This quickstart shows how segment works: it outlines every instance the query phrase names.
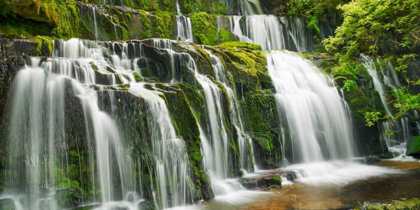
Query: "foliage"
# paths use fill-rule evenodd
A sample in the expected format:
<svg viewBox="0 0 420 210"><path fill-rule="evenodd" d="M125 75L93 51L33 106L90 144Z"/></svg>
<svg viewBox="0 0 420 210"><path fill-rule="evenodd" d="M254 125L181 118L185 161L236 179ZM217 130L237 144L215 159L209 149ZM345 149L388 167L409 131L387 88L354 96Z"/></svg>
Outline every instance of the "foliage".
<svg viewBox="0 0 420 210"><path fill-rule="evenodd" d="M420 111L420 94L414 95L408 93L405 89L401 88L392 91L394 96L396 99L395 103L393 103L393 105L398 111L396 117L397 119L403 116L405 112L414 111L412 110Z"/></svg>
<svg viewBox="0 0 420 210"><path fill-rule="evenodd" d="M355 0L337 7L343 12L343 24L337 28L335 36L327 39L323 42L328 52L336 54L336 58L339 62L339 65L333 69L335 78L344 80L342 88L348 91L353 87L357 87L357 81L363 71L363 67L358 63L357 58L362 54L377 57L383 57L383 62L386 63L390 61L395 66L395 70L404 76L408 85L418 85L419 81L412 81L406 76L405 72L409 62L415 59L415 52L420 43L419 35L420 33L420 17L419 0ZM402 117L405 112L418 109L419 95L411 95L403 89L399 89L394 95L394 107L397 114L394 119ZM378 119L378 112L371 112L366 109L364 115L368 126L372 126Z"/></svg>
<svg viewBox="0 0 420 210"><path fill-rule="evenodd" d="M375 56L381 53L393 51L409 50L419 43L420 25L419 18L420 13L419 6L419 0L354 0L349 3L338 7L343 11L344 23L337 28L335 37L331 37L324 41L327 50L332 52L340 50L348 57L357 56L362 53L372 56Z"/></svg>
<svg viewBox="0 0 420 210"><path fill-rule="evenodd" d="M382 114L379 112L365 112L364 115L365 113L366 126L371 127L374 125L379 121L379 116Z"/></svg>
<svg viewBox="0 0 420 210"><path fill-rule="evenodd" d="M287 6L288 12L286 13L290 16L305 16L307 19L307 27L319 33L320 33L320 29L318 27L319 22L322 18L325 13L333 11L336 11L337 6L343 4L346 0L290 0Z"/></svg>

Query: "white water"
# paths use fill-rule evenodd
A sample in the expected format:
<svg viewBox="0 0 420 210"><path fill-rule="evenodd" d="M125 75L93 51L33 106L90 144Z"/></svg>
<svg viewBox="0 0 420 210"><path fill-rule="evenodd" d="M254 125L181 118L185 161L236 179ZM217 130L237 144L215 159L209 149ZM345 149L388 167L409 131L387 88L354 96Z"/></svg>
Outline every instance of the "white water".
<svg viewBox="0 0 420 210"><path fill-rule="evenodd" d="M239 2L242 15L250 15L259 14L263 14L262 6L261 5L259 1L260 0L240 0Z"/></svg>
<svg viewBox="0 0 420 210"><path fill-rule="evenodd" d="M358 180L364 180L373 177L382 176L392 174L398 174L402 173L400 171L383 167L375 166L369 166L367 165L349 162L335 161L328 162L305 163L292 165L283 169L285 170L294 171L297 176L296 181L312 185L332 185L343 186L351 183Z"/></svg>
<svg viewBox="0 0 420 210"><path fill-rule="evenodd" d="M188 42L194 42L191 19L190 18L183 15L182 15L178 1L178 0L176 2L176 6L177 12L176 19L177 33L176 40L178 40Z"/></svg>
<svg viewBox="0 0 420 210"><path fill-rule="evenodd" d="M390 110L386 96L386 91L384 86L382 85L381 78L380 78L378 70L374 62L374 60L366 56L362 56L363 61L363 65L366 67L369 74L372 78L373 83L375 90L379 93L382 103L383 104L386 111L389 116L393 117L393 115Z"/></svg>
<svg viewBox="0 0 420 210"><path fill-rule="evenodd" d="M191 202L187 186L187 182L190 171L184 140L177 138L165 101L156 92L144 89L142 84L135 84L134 72L140 73L135 63L142 54L141 46L130 43L123 43L121 56L116 55L113 51L94 42L72 39L68 41L60 41L56 47L53 57L44 62L38 67L39 59L33 59L33 66L20 71L15 80L13 106L10 118L11 124L9 139L11 151L11 158L18 158L23 160L23 166L18 162L10 164L9 168L28 178L24 186L18 186L21 180L16 180L11 176L8 185L12 188L17 187L29 192L29 197L24 196L28 201L21 204L16 204L16 209L21 205L23 209L28 209L29 205L34 209L59 209L55 191L67 186L63 186L68 176L65 171L60 172L68 167L68 147L65 137L65 121L67 117L65 113L65 98L74 96L81 102L85 119L87 142L89 154L87 162L92 169L90 176L94 198L82 198L86 205L101 203L100 209L112 209L117 207L132 209L138 209L138 204L143 203L142 192L137 193L134 176L136 172L135 163L131 158L132 154L126 146L118 125L110 115L99 108L97 90L91 89L90 85L101 83L105 85L115 85L119 83L131 83L131 93L141 97L145 100L148 110L146 114L150 120L149 130L152 141L151 147L156 161L156 182L154 200L157 206L164 208L175 206L184 206L187 202ZM128 55L129 48L134 48L134 55ZM112 112L115 108L115 99L111 99L112 103ZM95 197L96 192L101 192L100 200ZM103 52L111 53L109 58L103 55ZM57 171L63 177L57 180ZM110 92L111 98L114 93Z"/></svg>
<svg viewBox="0 0 420 210"><path fill-rule="evenodd" d="M230 104L231 116L232 122L236 130L238 138L239 149L240 155L240 165L242 170L246 172L255 170L254 167L255 161L253 160L252 141L249 135L245 134L243 123L241 116L239 104L237 100L233 90L230 86L225 72L225 69L221 61L217 56L212 54L211 52L206 50L206 52L210 54L210 57L212 61L213 70L215 71L216 81L222 84L224 88L225 88L231 103ZM248 145L252 149L250 150L248 149Z"/></svg>
<svg viewBox="0 0 420 210"><path fill-rule="evenodd" d="M142 84L138 84L130 86L130 92L134 94L143 97L148 105L151 125L150 126L151 138L153 150L156 159L157 185L156 189L158 197L156 199L160 203L158 206L164 209L173 206L184 206L187 202L189 195L187 189L187 177L190 169L188 165L188 158L185 144L183 140L178 138L171 120L169 112L165 102L160 96L159 92L145 89Z"/></svg>
<svg viewBox="0 0 420 210"><path fill-rule="evenodd" d="M261 45L263 50L269 50L284 49L295 50L300 52L311 51L311 44L308 38L309 36L303 19L296 17L291 18L285 17L279 17L272 15L249 15L247 16L229 16L230 22L230 28L231 32L239 37L240 41L258 44ZM244 32L241 28L241 19L243 19L244 27Z"/></svg>
<svg viewBox="0 0 420 210"><path fill-rule="evenodd" d="M366 67L367 71L372 79L374 88L379 94L383 105L387 114L392 118L395 117L394 116L388 104L387 95L392 95L388 90L387 92L386 85L393 90L395 90L400 87L400 83L393 66L389 61L386 68L379 67L375 62L375 60L367 56L362 55L362 64ZM406 142L411 136L409 129L409 119L406 117L402 117L398 122L394 122L391 118L387 121L380 122L381 136L385 139L390 151L400 154L399 158L404 157L405 151L400 149L402 144ZM394 132L392 136L385 131Z"/></svg>
<svg viewBox="0 0 420 210"><path fill-rule="evenodd" d="M273 51L267 54L268 68L276 90L276 99L280 112L280 119L287 121L292 147L294 163L309 162L317 162L330 159L348 159L354 156L353 136L352 132L351 121L346 104L339 94L332 81L318 70L308 61L295 54L288 52Z"/></svg>

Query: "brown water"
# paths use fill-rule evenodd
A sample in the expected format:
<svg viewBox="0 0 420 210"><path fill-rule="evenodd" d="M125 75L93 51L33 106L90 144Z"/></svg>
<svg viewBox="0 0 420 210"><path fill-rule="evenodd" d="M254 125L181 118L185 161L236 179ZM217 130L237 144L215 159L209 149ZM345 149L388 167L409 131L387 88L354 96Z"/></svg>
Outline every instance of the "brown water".
<svg viewBox="0 0 420 210"><path fill-rule="evenodd" d="M398 174L388 175L357 181L345 186L315 186L296 182L292 185L283 187L264 195L245 195L249 197L234 201L227 202L217 199L213 201L205 203L199 209L215 209L219 210L226 209L250 209L254 210L279 209L344 209L353 208L359 206L364 202L382 202L404 198L420 198L420 162L403 162L383 161L380 165L386 167L400 170L404 173Z"/></svg>

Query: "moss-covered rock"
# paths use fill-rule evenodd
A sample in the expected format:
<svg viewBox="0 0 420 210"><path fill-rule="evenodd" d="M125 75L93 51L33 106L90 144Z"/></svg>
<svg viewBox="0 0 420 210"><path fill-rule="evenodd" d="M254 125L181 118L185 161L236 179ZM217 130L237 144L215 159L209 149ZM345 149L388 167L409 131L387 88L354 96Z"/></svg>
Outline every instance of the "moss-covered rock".
<svg viewBox="0 0 420 210"><path fill-rule="evenodd" d="M414 136L407 140L407 149L406 154L412 156L419 158L420 158L420 136Z"/></svg>
<svg viewBox="0 0 420 210"><path fill-rule="evenodd" d="M218 41L218 36L217 17L213 15L203 12L199 12L201 13L194 13L190 15L190 19L191 19L194 37L194 39L198 44L211 45L216 45Z"/></svg>
<svg viewBox="0 0 420 210"><path fill-rule="evenodd" d="M383 203L365 203L361 209L372 210L411 210L420 209L420 199L418 198L414 198L410 199L404 199L396 201L387 202Z"/></svg>
<svg viewBox="0 0 420 210"><path fill-rule="evenodd" d="M278 117L278 113L275 98L273 94L258 91L254 92L250 92L244 95L244 99L241 102L242 113L247 113L243 115L246 131L248 131L253 141L255 161L257 166L264 168L272 168L279 167L282 160L280 137L281 137L280 121Z"/></svg>
<svg viewBox="0 0 420 210"><path fill-rule="evenodd" d="M153 37L172 39L174 36L175 31L174 27L175 19L174 15L170 12L164 11L156 11L153 18L152 23L153 33Z"/></svg>
<svg viewBox="0 0 420 210"><path fill-rule="evenodd" d="M202 199L208 200L215 197L211 188L211 184L203 167L203 156L201 153L201 142L200 133L197 120L196 119L191 108L190 102L187 98L183 90L178 87L180 86L189 91L188 86L180 84L173 87L168 87L161 85L156 86L164 90L163 92L168 103L168 108L171 114L175 126L178 133L186 143L188 154L188 156L194 172L192 179L197 189L196 190L201 193L192 199L196 202ZM199 103L200 99L202 100L199 95L192 96L190 92L189 97L195 104ZM197 97L196 100L191 99Z"/></svg>

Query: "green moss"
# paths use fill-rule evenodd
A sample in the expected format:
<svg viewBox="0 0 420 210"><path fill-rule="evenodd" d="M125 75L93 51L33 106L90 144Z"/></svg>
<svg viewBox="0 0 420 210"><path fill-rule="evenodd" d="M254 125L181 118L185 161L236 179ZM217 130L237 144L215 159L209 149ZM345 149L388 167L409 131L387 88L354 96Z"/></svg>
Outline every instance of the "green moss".
<svg viewBox="0 0 420 210"><path fill-rule="evenodd" d="M410 210L420 209L420 199L418 198L414 198L410 199L402 199L398 201L395 201L383 203L369 203L364 205L364 209L369 210L403 210L401 209Z"/></svg>
<svg viewBox="0 0 420 210"><path fill-rule="evenodd" d="M201 13L194 13L190 15L190 18L192 23L194 38L197 43L207 45L216 45L218 40L218 36L217 17L213 15L208 14L204 12L199 12Z"/></svg>
<svg viewBox="0 0 420 210"><path fill-rule="evenodd" d="M253 50L262 50L262 47L260 45L251 43L241 42L235 41L237 42L229 42L223 43L217 46L218 47L228 49L232 49L236 50L236 49Z"/></svg>
<svg viewBox="0 0 420 210"><path fill-rule="evenodd" d="M190 103L185 94L183 90L178 88L181 87L186 88L189 92L191 89L187 86L182 84L178 84L174 87L165 87L164 85L160 85L159 88L165 90L170 90L168 91L164 91L165 97L168 103L168 108L170 112L173 119L174 124L178 134L185 140L188 153L188 157L193 168L194 176L194 182L196 186L196 190L199 190L203 184L206 184L206 177L204 173L202 164L201 143L200 133L197 120L196 119L191 108ZM201 99L197 99L196 104L199 100ZM190 94L194 92L192 91Z"/></svg>
<svg viewBox="0 0 420 210"><path fill-rule="evenodd" d="M274 175L276 176L272 176L270 179L270 183L276 185L281 186L282 182L282 180L280 176Z"/></svg>
<svg viewBox="0 0 420 210"><path fill-rule="evenodd" d="M204 97L193 87L187 84L183 83L177 83L176 85L181 89L182 89L188 100L191 106L194 110L199 110L204 104Z"/></svg>
<svg viewBox="0 0 420 210"><path fill-rule="evenodd" d="M415 137L411 137L407 142L407 150L406 154L408 155L417 156L415 157L420 157L420 136L413 136Z"/></svg>
<svg viewBox="0 0 420 210"><path fill-rule="evenodd" d="M0 34L5 35L18 36L18 38L32 37L37 35L46 36L50 36L53 29L53 26L50 25L45 23L42 23L30 20L24 20L20 18L9 17L5 18L0 16Z"/></svg>
<svg viewBox="0 0 420 210"><path fill-rule="evenodd" d="M256 92L250 92L245 95L243 100L241 100L241 104L242 112L244 113L243 118L245 128L249 133L253 140L254 144L254 154L258 165L269 168L274 168L275 163L281 160L281 147L279 139L280 135L280 128L276 103L274 96L275 95L263 93L257 90Z"/></svg>
<svg viewBox="0 0 420 210"><path fill-rule="evenodd" d="M80 13L75 0L60 1L48 0L36 0L35 3L38 7L38 14L41 10L52 24L56 25L52 32L53 35L58 38L65 38L65 39L73 37L85 37L86 33L86 27L85 29L81 20Z"/></svg>
<svg viewBox="0 0 420 210"><path fill-rule="evenodd" d="M223 28L221 30L220 28L219 35L219 42L221 43L237 41L237 40L234 34L228 30L227 30Z"/></svg>
<svg viewBox="0 0 420 210"><path fill-rule="evenodd" d="M141 22L143 27L143 29L141 33L141 39L151 38L151 22L149 18L149 16L145 11L141 10L137 11L139 12L141 18Z"/></svg>
<svg viewBox="0 0 420 210"><path fill-rule="evenodd" d="M172 39L173 37L174 22L174 17L172 13L171 12L163 11L157 11L154 13L153 24L153 32L154 32L153 36L159 38L163 38Z"/></svg>
<svg viewBox="0 0 420 210"><path fill-rule="evenodd" d="M36 49L37 55L46 54L42 52L48 52L48 55L52 55L52 53L54 46L53 41L50 37L44 36L38 36L30 41L34 42L33 43L37 44L37 48Z"/></svg>
<svg viewBox="0 0 420 210"><path fill-rule="evenodd" d="M142 77L141 77L139 73L135 72L134 71L133 75L135 79L137 82L141 82L144 81Z"/></svg>
<svg viewBox="0 0 420 210"><path fill-rule="evenodd" d="M215 14L227 14L227 12L226 1L212 0L183 0L182 3L183 10L185 13L204 12Z"/></svg>

